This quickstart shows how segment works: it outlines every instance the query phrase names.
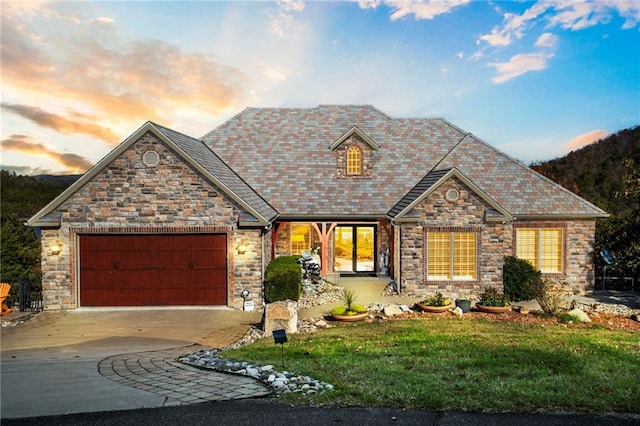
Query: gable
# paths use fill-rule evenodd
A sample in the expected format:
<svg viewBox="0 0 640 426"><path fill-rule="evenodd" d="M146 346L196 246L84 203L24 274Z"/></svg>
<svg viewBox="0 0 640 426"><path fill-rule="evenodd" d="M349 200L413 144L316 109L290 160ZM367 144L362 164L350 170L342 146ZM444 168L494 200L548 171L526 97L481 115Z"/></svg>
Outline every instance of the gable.
<svg viewBox="0 0 640 426"><path fill-rule="evenodd" d="M421 217L414 210L417 206L433 194L442 186L446 183L455 179L459 181L487 205L489 214L484 216L486 221L510 221L514 219L505 209L458 170L454 168L448 169L432 171L426 175L394 206L389 211L387 215L397 222L410 221L414 221ZM441 200L454 204L458 201L460 195L449 191L456 191L455 189L451 189L440 197Z"/></svg>
<svg viewBox="0 0 640 426"><path fill-rule="evenodd" d="M71 197L86 186L96 177L124 155L131 156L133 146L144 138L151 138L164 145L184 161L194 171L200 174L213 185L237 204L245 219L245 225L266 225L276 218L278 213L256 193L203 144L197 140L170 130L166 128L148 122L139 129L94 166L59 196L41 210L27 222L27 226L53 227L60 226L60 218L54 214L56 209ZM140 165L144 164L145 157L151 150L147 150L141 154ZM129 176L124 176L121 183L125 184Z"/></svg>

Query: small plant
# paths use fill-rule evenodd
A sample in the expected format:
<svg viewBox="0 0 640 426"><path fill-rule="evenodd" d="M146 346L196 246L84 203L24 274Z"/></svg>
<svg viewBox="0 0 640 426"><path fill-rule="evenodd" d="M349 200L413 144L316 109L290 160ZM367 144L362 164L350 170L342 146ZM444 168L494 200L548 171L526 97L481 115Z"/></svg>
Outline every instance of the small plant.
<svg viewBox="0 0 640 426"><path fill-rule="evenodd" d="M426 306L437 306L435 307L447 306L451 304L451 301L447 299L439 292L437 292L434 296L427 298L420 302L419 303Z"/></svg>
<svg viewBox="0 0 640 426"><path fill-rule="evenodd" d="M356 292L352 290L345 290L342 297L344 304L343 306L334 307L331 311L331 315L346 316L353 316L359 314L366 313L367 309L362 305L355 303L357 296Z"/></svg>
<svg viewBox="0 0 640 426"><path fill-rule="evenodd" d="M489 287L480 295L480 299L479 304L486 306L497 307L503 307L509 305L509 297L503 293L499 293L495 288Z"/></svg>

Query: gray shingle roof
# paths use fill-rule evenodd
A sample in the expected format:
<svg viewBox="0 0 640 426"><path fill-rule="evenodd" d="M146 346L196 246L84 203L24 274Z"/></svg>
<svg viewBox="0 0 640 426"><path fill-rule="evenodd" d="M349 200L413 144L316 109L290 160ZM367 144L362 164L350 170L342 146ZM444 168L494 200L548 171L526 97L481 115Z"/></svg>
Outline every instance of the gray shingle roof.
<svg viewBox="0 0 640 426"><path fill-rule="evenodd" d="M314 108L248 108L202 138L222 159L284 217L343 217L384 216L436 167L440 170L456 168L513 216L604 216L605 212L478 139L440 118L392 118L369 105L321 105ZM336 154L329 147L354 126L380 145L380 149L372 151L373 167L370 178L339 178L336 173Z"/></svg>

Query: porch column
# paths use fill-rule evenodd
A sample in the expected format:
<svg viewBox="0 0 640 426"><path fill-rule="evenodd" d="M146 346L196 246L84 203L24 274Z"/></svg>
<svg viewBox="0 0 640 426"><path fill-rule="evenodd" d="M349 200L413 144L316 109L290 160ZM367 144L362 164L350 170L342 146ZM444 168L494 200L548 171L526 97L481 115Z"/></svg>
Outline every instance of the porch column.
<svg viewBox="0 0 640 426"><path fill-rule="evenodd" d="M318 234L320 239L321 245L321 260L322 258L321 272L323 277L326 276L327 271L328 255L328 246L329 236L337 224L332 222L327 230L327 223L325 222L322 223L322 230L319 228L317 223L313 222L312 225Z"/></svg>

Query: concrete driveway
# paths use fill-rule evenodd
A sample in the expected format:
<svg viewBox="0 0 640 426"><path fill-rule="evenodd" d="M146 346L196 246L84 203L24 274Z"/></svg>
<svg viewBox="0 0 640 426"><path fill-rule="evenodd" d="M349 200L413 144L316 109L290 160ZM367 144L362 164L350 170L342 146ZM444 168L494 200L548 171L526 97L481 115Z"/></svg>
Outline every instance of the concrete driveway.
<svg viewBox="0 0 640 426"><path fill-rule="evenodd" d="M116 410L163 406L165 398L159 395L119 384L102 376L98 371L98 362L112 355L184 347L186 353L195 351L199 346L189 347L198 343L211 347L222 347L234 342L244 335L250 326L260 321L261 313L236 311L228 309L148 309L97 310L82 309L74 311L39 313L27 322L14 327L3 327L1 332L0 387L0 418L16 418L84 412ZM3 322L12 318L5 315Z"/></svg>

